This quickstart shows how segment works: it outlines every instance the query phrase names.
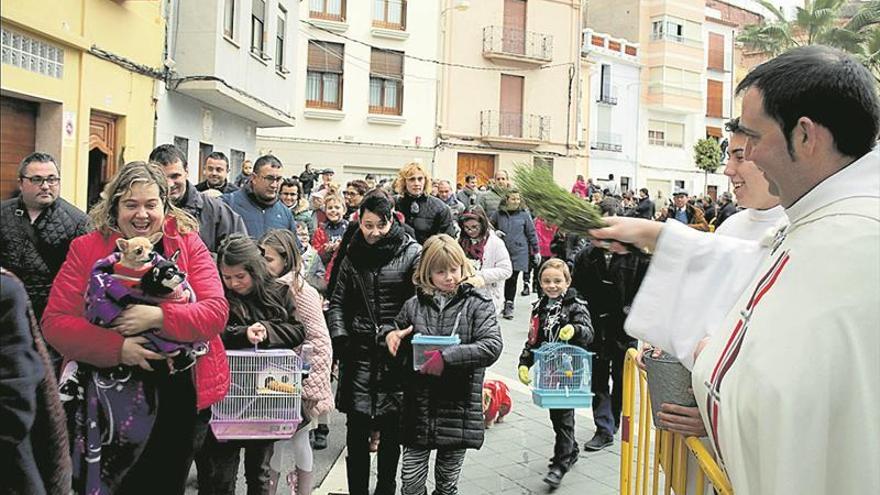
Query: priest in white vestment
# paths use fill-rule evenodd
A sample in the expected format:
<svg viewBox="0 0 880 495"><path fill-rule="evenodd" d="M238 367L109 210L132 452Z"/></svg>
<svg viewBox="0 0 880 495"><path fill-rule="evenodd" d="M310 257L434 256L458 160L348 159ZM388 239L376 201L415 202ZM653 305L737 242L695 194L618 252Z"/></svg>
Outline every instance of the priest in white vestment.
<svg viewBox="0 0 880 495"><path fill-rule="evenodd" d="M786 211L791 224L761 242L770 249L769 257L762 256L760 244L719 237L717 249L703 262L710 266L742 267L759 261L735 304L718 326L694 363L692 383L706 428L737 495L880 494L880 151L874 149L880 127L880 104L875 80L865 68L849 56L829 47L809 46L792 50L755 68L739 85L738 91L744 93L741 125L748 138L745 156L761 168ZM616 239L659 250L681 248L663 244L669 225L664 225L658 241L623 219L593 233L597 238ZM671 337L651 336L648 341L682 342L694 337L681 334ZM665 329L666 334L676 334L679 329Z"/></svg>

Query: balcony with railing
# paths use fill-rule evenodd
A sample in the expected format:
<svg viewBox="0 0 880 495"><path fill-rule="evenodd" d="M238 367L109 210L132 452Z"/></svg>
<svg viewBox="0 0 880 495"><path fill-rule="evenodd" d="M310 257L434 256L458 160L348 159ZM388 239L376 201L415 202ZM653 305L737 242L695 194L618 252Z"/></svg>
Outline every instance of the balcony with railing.
<svg viewBox="0 0 880 495"><path fill-rule="evenodd" d="M538 115L512 112L503 112L495 110L485 110L480 112L480 135L484 142L491 144L523 149L528 149L536 147L549 140L550 132L550 117Z"/></svg>
<svg viewBox="0 0 880 495"><path fill-rule="evenodd" d="M616 152L622 152L622 134L598 131L591 143L591 149L596 150Z"/></svg>
<svg viewBox="0 0 880 495"><path fill-rule="evenodd" d="M495 61L513 62L522 64L539 66L552 61L553 47L553 39L552 35L499 26L484 26L483 31L483 57Z"/></svg>
<svg viewBox="0 0 880 495"><path fill-rule="evenodd" d="M607 92L601 92L596 101L601 104L612 106L617 105L618 101L618 97L609 91Z"/></svg>

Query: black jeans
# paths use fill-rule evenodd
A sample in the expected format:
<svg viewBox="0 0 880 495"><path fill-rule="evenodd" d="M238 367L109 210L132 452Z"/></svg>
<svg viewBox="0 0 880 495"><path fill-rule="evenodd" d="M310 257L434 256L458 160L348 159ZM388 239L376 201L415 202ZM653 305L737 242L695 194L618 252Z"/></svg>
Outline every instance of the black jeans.
<svg viewBox="0 0 880 495"><path fill-rule="evenodd" d="M198 438L204 435L210 410L196 411L196 396L191 370L171 375L156 375L156 385L158 389L158 408L156 420L143 452L124 479L117 494L184 494L186 481L193 460L194 448Z"/></svg>
<svg viewBox="0 0 880 495"><path fill-rule="evenodd" d="M513 271L510 277L505 281L504 288L504 297L506 302L511 302L515 301L517 284L519 279L520 271Z"/></svg>
<svg viewBox="0 0 880 495"><path fill-rule="evenodd" d="M268 495L269 491L271 474L270 461L274 452L274 446L275 440L244 440L220 442L214 437L213 433L208 433L202 451L203 457L202 461L207 463L208 471L207 476L199 475L199 492L214 495L235 495L237 478L241 455L241 449L245 449L245 475L247 482L247 495Z"/></svg>
<svg viewBox="0 0 880 495"><path fill-rule="evenodd" d="M560 468L563 472L567 472L571 466L577 459L579 455L579 447L575 439L575 414L574 409L550 409L549 411L551 420L555 434L554 455L550 461L552 465Z"/></svg>
<svg viewBox="0 0 880 495"><path fill-rule="evenodd" d="M370 455L369 451L371 432L375 430L380 431L380 438L378 454L378 476L375 495L394 495L396 491L396 482L397 470L400 454L400 416L396 414L388 414L374 418L360 413L352 412L347 414L347 427L346 440L348 452L347 463L348 486L350 495L369 495L370 461Z"/></svg>
<svg viewBox="0 0 880 495"><path fill-rule="evenodd" d="M592 406L595 425L598 433L605 433L612 436L619 427L622 408L622 383L623 367L626 353L626 349L604 349L594 355L592 359L593 364L591 388L594 395ZM613 385L609 388L609 377Z"/></svg>

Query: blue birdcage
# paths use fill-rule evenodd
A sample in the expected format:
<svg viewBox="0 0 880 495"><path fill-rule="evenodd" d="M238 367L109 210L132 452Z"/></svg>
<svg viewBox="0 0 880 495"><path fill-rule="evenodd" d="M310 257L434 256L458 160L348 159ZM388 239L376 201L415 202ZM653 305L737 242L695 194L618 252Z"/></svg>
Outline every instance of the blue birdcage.
<svg viewBox="0 0 880 495"><path fill-rule="evenodd" d="M591 353L579 347L558 342L547 342L533 352L534 360L532 371L534 375L532 393L533 402L540 407L551 409L586 408L591 407L593 395L591 391Z"/></svg>

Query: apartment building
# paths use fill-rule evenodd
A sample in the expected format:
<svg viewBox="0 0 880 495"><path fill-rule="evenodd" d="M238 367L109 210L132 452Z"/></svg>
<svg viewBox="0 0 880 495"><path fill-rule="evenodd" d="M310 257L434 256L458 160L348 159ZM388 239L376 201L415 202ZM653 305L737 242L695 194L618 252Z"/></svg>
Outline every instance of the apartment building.
<svg viewBox="0 0 880 495"><path fill-rule="evenodd" d="M164 24L161 2L116 2L108 0L86 0L75 2L35 2L24 0L4 0L0 6L2 49L0 89L0 198L7 199L17 188L17 167L22 158L35 151L50 152L59 162L62 177L60 192L62 197L83 209L96 200L103 184L114 175L121 162L145 159L152 148L155 105L153 98L156 81L162 78Z"/></svg>
<svg viewBox="0 0 880 495"><path fill-rule="evenodd" d="M579 90L581 67L581 2L574 0L486 0L467 2L443 0L440 15L440 36L441 56L439 102L437 113L437 147L432 166L434 175L461 183L466 175L475 174L479 183L486 183L496 170L511 170L519 163L550 167L558 183L571 184L577 174L586 174L586 144L582 135Z"/></svg>
<svg viewBox="0 0 880 495"><path fill-rule="evenodd" d="M156 144L173 143L182 149L188 158L190 179L195 182L200 181L205 157L216 150L225 153L230 161L230 178L237 176L245 159L253 159L257 156L256 133L258 128L287 127L295 124L291 97L295 89L294 71L300 59L294 56L298 32L299 4L292 0L222 0L215 2L195 2L173 0L167 13L166 63L172 73L168 83L159 87L156 129Z"/></svg>
<svg viewBox="0 0 880 495"><path fill-rule="evenodd" d="M400 167L409 162L431 163L434 143L434 118L437 94L437 67L438 49L439 3L395 0L353 1L339 0L307 0L299 3L299 35L294 57L300 62L290 76L295 82L296 90L287 94L298 124L291 128L259 130L257 141L260 152L272 152L283 161L288 174L298 174L306 163L311 163L314 169L333 168L340 183L372 173L379 178L394 176Z"/></svg>
<svg viewBox="0 0 880 495"><path fill-rule="evenodd" d="M641 99L641 67L638 45L621 38L615 38L605 33L584 29L583 35L582 57L588 62L586 70L582 75L584 100L583 105L588 108L585 121L589 143L588 177L604 179L612 173L623 191L634 189L638 179L639 148L638 133L633 131L639 127Z"/></svg>

